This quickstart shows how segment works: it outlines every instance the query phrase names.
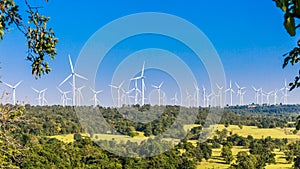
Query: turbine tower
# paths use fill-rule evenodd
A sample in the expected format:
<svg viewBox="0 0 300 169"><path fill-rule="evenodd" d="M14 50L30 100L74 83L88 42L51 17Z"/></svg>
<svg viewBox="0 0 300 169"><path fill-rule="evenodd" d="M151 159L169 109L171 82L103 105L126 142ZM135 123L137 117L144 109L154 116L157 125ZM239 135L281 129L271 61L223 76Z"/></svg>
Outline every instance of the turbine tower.
<svg viewBox="0 0 300 169"><path fill-rule="evenodd" d="M256 104L259 104L259 100L258 102L259 98L259 92L263 89L259 88L261 89L256 89L253 85L252 87L255 92L255 96Z"/></svg>
<svg viewBox="0 0 300 169"><path fill-rule="evenodd" d="M16 89L22 82L23 81L19 81L16 85L13 86L7 83L3 82L5 85L12 89L13 93L13 99L12 97L13 101L13 105L17 104L16 103Z"/></svg>
<svg viewBox="0 0 300 169"><path fill-rule="evenodd" d="M284 101L283 100L284 104L288 104L288 97L289 87L288 89L287 85L288 87L287 82L285 79L285 85L281 90L280 88L281 92L282 90Z"/></svg>
<svg viewBox="0 0 300 169"><path fill-rule="evenodd" d="M96 107L99 102L100 105L100 102L98 98L97 99L97 94L101 93L102 92L104 91L102 90L97 91L91 88L91 90L93 93L93 98L92 98L94 102L94 107Z"/></svg>
<svg viewBox="0 0 300 169"><path fill-rule="evenodd" d="M158 106L162 105L161 104L161 88L164 82L161 82L159 86L153 85L151 86L156 89L157 89L158 93Z"/></svg>
<svg viewBox="0 0 300 169"><path fill-rule="evenodd" d="M81 101L83 98L82 92L81 92L84 87L85 89L85 86L82 86L76 89L77 93L77 105L80 106L81 106Z"/></svg>
<svg viewBox="0 0 300 169"><path fill-rule="evenodd" d="M174 97L170 99L172 100L170 101L174 101L174 105L177 105L178 100L177 93L178 92L176 92Z"/></svg>
<svg viewBox="0 0 300 169"><path fill-rule="evenodd" d="M273 94L274 96L274 105L278 104L277 103L277 99L278 99L277 93L280 91L277 89L275 89Z"/></svg>
<svg viewBox="0 0 300 169"><path fill-rule="evenodd" d="M190 107L191 106L191 102L192 94L191 96L186 88L186 97L187 107Z"/></svg>
<svg viewBox="0 0 300 169"><path fill-rule="evenodd" d="M39 91L39 90L36 89L32 87L32 91L33 89L38 95L38 99L37 97L38 101L38 105L41 106L42 106L42 93L46 91L47 89L47 88Z"/></svg>
<svg viewBox="0 0 300 169"><path fill-rule="evenodd" d="M117 106L120 107L121 105L121 97L120 93L122 86L124 82L125 81L121 82L122 83L118 86L112 85L113 84L109 85L112 89L113 88L117 89L117 95L118 93L117 98L117 104L118 102Z"/></svg>
<svg viewBox="0 0 300 169"><path fill-rule="evenodd" d="M271 92L265 93L267 101L267 104L270 105L270 99L269 99L271 95L273 92L272 90Z"/></svg>
<svg viewBox="0 0 300 169"><path fill-rule="evenodd" d="M141 95L141 92L138 87L138 83L137 82L138 78L133 78L129 80L132 81L134 80L135 81L135 85L134 89L135 91L135 95L134 99L135 101L135 105L139 104L138 103L138 98L139 92Z"/></svg>
<svg viewBox="0 0 300 169"><path fill-rule="evenodd" d="M76 77L86 80L89 80L83 76L76 73L75 72L72 62L70 55L69 56L69 62L71 69L71 74L63 81L58 85L60 86L66 82L66 81L72 77L72 89L73 97L72 102L73 100L73 106L76 106L76 85L75 81Z"/></svg>
<svg viewBox="0 0 300 169"><path fill-rule="evenodd" d="M45 91L48 89L45 89L42 94L42 106L46 105L45 104L45 103L49 103L48 102L45 97Z"/></svg>
<svg viewBox="0 0 300 169"><path fill-rule="evenodd" d="M194 102L195 106L198 107L200 106L199 97L200 90L197 84L195 82L194 84L195 90L196 90Z"/></svg>
<svg viewBox="0 0 300 169"><path fill-rule="evenodd" d="M206 99L207 99L205 86L204 85L202 86L203 92L203 106L206 107Z"/></svg>
<svg viewBox="0 0 300 169"><path fill-rule="evenodd" d="M230 79L230 84L228 89L225 90L225 94L226 92L230 92L230 106L234 105L233 104L233 96L232 98L233 93L235 93L233 89L232 88L232 84Z"/></svg>
<svg viewBox="0 0 300 169"><path fill-rule="evenodd" d="M223 90L223 85L222 87L217 84L216 85L219 90L219 95L218 93L219 99L219 103L221 108L223 105L222 97L224 96L222 96Z"/></svg>
<svg viewBox="0 0 300 169"><path fill-rule="evenodd" d="M66 95L72 91L67 91L63 92L60 88L57 87L57 88L61 94L61 101L63 106L66 106L67 104L67 100L71 98L66 97L68 96Z"/></svg>
<svg viewBox="0 0 300 169"><path fill-rule="evenodd" d="M243 94L242 90L243 90L247 87L241 87L236 83L234 84L237 86L238 90L237 94L240 98L240 105L244 104L243 103Z"/></svg>
<svg viewBox="0 0 300 169"><path fill-rule="evenodd" d="M130 99L131 95L130 97L129 95L136 89L134 88L130 89L132 90L126 91L125 90L121 88L123 93L122 98L121 96L122 100L121 98L122 102L124 97L124 104L127 105L128 103L127 104L127 99L129 99ZM130 103L130 100L129 100L129 104Z"/></svg>

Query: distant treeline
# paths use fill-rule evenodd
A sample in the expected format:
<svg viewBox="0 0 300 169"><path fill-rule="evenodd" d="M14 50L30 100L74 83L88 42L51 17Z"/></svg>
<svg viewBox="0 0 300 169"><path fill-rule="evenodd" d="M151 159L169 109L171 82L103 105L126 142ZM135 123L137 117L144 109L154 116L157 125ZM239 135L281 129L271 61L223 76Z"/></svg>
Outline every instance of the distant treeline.
<svg viewBox="0 0 300 169"><path fill-rule="evenodd" d="M155 107L149 107L151 105L126 107L118 109L114 108L92 107L82 107L74 109L74 107L68 106L64 107L60 106L35 106L25 105L25 114L23 122L18 124L23 133L28 133L36 135L43 135L47 136L61 134L80 133L87 132L91 134L109 132L113 132L105 126L103 126L103 117L108 124L115 130L126 135L133 136L138 132L136 131L143 132L145 136L157 135L169 129L171 125L177 125L178 131L177 135L182 135L186 134L183 128L185 124L192 121L205 127L208 127L207 116L211 109L205 108L193 109L185 108L181 108L177 106ZM290 127L294 127L297 116L300 114L300 106L298 105L287 106L283 105L276 106L267 106L251 108L245 107L230 107L222 110L222 117L219 123L229 125L240 125L257 126L261 128ZM80 124L84 124L91 127L83 129ZM180 114L184 114L184 116L177 117ZM196 118L192 117L196 112ZM97 126L97 130L93 127L91 126ZM101 131L97 131L100 127ZM80 116L80 123L78 118Z"/></svg>

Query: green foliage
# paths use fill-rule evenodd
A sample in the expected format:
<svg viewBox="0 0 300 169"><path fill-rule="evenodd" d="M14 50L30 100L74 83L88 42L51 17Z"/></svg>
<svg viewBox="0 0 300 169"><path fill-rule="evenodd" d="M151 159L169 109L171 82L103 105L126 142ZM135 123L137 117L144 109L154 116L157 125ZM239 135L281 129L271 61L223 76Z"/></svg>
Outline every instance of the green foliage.
<svg viewBox="0 0 300 169"><path fill-rule="evenodd" d="M0 0L0 39L3 40L5 33L7 33L13 25L17 27L19 31L23 33L25 37L27 42L26 44L28 48L27 59L31 62L32 70L32 74L37 78L41 77L44 74L48 74L51 70L49 67L49 62L45 61L45 57L48 56L53 60L57 54L56 49L56 45L58 41L52 29L53 28L47 28L47 23L50 19L50 18L40 14L38 8L34 8L30 6L26 0L25 0L28 10L25 11L28 15L28 19L27 23L23 22L24 18L20 15L19 8L16 4L14 0Z"/></svg>
<svg viewBox="0 0 300 169"><path fill-rule="evenodd" d="M231 147L226 145L227 146L223 146L221 151L221 155L223 158L226 164L230 164L234 159L234 158L232 154Z"/></svg>
<svg viewBox="0 0 300 169"><path fill-rule="evenodd" d="M272 0L276 2L276 6L280 8L285 14L284 15L284 26L290 36L294 36L296 35L296 31L300 26L300 24L296 24L296 19L300 19L300 1L298 0ZM293 65L297 64L295 63L300 63L300 56L299 58L300 50L300 41L299 39L297 46L289 52L283 55L285 57L283 65L283 69L284 68L290 63ZM299 75L295 77L295 80L289 84L290 88L290 90L292 90L297 87L297 88L300 87L300 72L299 70Z"/></svg>

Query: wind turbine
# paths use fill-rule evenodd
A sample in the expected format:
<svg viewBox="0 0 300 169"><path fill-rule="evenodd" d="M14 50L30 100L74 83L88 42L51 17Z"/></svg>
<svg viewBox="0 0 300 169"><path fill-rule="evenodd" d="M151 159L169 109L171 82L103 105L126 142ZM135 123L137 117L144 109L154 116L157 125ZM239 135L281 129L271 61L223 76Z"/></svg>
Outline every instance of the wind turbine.
<svg viewBox="0 0 300 169"><path fill-rule="evenodd" d="M127 103L127 99L130 99L131 96L128 96L136 89L134 88L130 89L132 90L126 91L125 90L121 88L123 92L122 98L123 98L124 98L124 102L125 105L129 104ZM123 100L123 99L120 99L122 100ZM130 104L130 101L129 102Z"/></svg>
<svg viewBox="0 0 300 169"><path fill-rule="evenodd" d="M117 97L118 107L122 106L121 105L121 97L120 93L122 86L124 82L125 81L121 82L122 83L118 86L112 85L113 84L109 85L112 89L113 88L117 89L117 95L118 93Z"/></svg>
<svg viewBox="0 0 300 169"><path fill-rule="evenodd" d="M277 89L275 89L273 94L274 96L274 105L278 104L277 103L277 97L278 99L277 93L280 91Z"/></svg>
<svg viewBox="0 0 300 169"><path fill-rule="evenodd" d="M198 107L200 106L199 98L199 94L200 90L197 84L195 83L194 82L194 86L196 90L195 96L193 97L195 97L194 102L195 106Z"/></svg>
<svg viewBox="0 0 300 169"><path fill-rule="evenodd" d="M186 88L186 97L187 107L190 107L191 106L191 102L192 94L191 96Z"/></svg>
<svg viewBox="0 0 300 169"><path fill-rule="evenodd" d="M85 86L82 86L76 89L78 97L77 98L77 105L80 106L81 106L81 99L83 99L83 97L82 92L81 92L84 87L85 89Z"/></svg>
<svg viewBox="0 0 300 169"><path fill-rule="evenodd" d="M203 92L203 106L206 107L206 99L207 99L205 86L204 85L202 86Z"/></svg>
<svg viewBox="0 0 300 169"><path fill-rule="evenodd" d="M67 100L71 98L66 97L68 96L66 95L72 91L65 91L65 92L61 90L61 89L57 87L57 88L61 94L61 101L63 106L67 105Z"/></svg>
<svg viewBox="0 0 300 169"><path fill-rule="evenodd" d="M32 91L33 89L37 94L38 92L38 99L37 97L38 101L38 105L41 106L42 104L42 93L46 91L47 89L47 88L39 91L39 90L36 89L32 87Z"/></svg>
<svg viewBox="0 0 300 169"><path fill-rule="evenodd" d="M93 98L92 98L94 102L94 107L96 107L98 103L100 103L99 99L97 98L97 94L101 93L102 92L104 91L102 90L97 91L91 88L91 90L93 93Z"/></svg>
<svg viewBox="0 0 300 169"><path fill-rule="evenodd" d="M12 97L13 101L13 105L17 104L16 103L16 89L22 82L23 81L19 81L16 85L13 86L7 83L3 82L5 85L12 89L13 93L13 99Z"/></svg>
<svg viewBox="0 0 300 169"><path fill-rule="evenodd" d="M246 92L247 91L245 91L241 93L241 102L242 104L240 105L244 105L244 96Z"/></svg>
<svg viewBox="0 0 300 169"><path fill-rule="evenodd" d="M157 89L158 93L158 106L162 105L161 104L161 88L164 82L161 82L159 86L153 85L151 86L156 89Z"/></svg>
<svg viewBox="0 0 300 169"><path fill-rule="evenodd" d="M228 89L225 90L225 94L226 92L230 92L230 106L234 105L233 104L233 96L232 98L233 93L235 93L233 89L232 88L232 84L230 79L230 84Z"/></svg>
<svg viewBox="0 0 300 169"><path fill-rule="evenodd" d="M174 101L174 105L177 105L178 100L177 93L178 92L176 92L174 97L170 99L172 100L170 101Z"/></svg>
<svg viewBox="0 0 300 169"><path fill-rule="evenodd" d="M242 105L243 99L242 94L243 92L241 91L247 87L241 87L236 83L234 84L237 86L238 90L237 94L240 98L240 105Z"/></svg>
<svg viewBox="0 0 300 169"><path fill-rule="evenodd" d="M223 89L223 85L222 87L217 84L216 85L219 90L219 95L218 93L219 99L219 103L221 108L223 105L222 99L223 95L222 97Z"/></svg>
<svg viewBox="0 0 300 169"><path fill-rule="evenodd" d="M49 102L45 99L45 92L47 89L48 88L44 89L44 91L42 93L42 106L46 105L44 104Z"/></svg>
<svg viewBox="0 0 300 169"><path fill-rule="evenodd" d="M135 95L134 99L135 101L135 105L139 104L138 103L138 96L140 92L141 94L141 92L138 88L137 80L139 80L137 78L134 78L130 79L130 81L134 80L135 81L135 85L134 90L135 88Z"/></svg>
<svg viewBox="0 0 300 169"><path fill-rule="evenodd" d="M256 104L259 104L259 100L258 102L259 98L259 93L261 89L262 91L261 87L260 89L256 89L253 85L252 87L255 92L255 96Z"/></svg>
<svg viewBox="0 0 300 169"><path fill-rule="evenodd" d="M262 87L260 91L261 95L261 105L265 104L264 103L264 101L265 91L264 93Z"/></svg>
<svg viewBox="0 0 300 169"><path fill-rule="evenodd" d="M141 93L142 97L141 102L142 100L142 105L146 104L145 103L145 83L144 79L145 79L144 73L145 67L145 63L144 61L141 73L141 76L131 79L133 80L137 80L141 79L142 90Z"/></svg>
<svg viewBox="0 0 300 169"><path fill-rule="evenodd" d="M269 98L273 92L272 90L271 92L265 93L267 100L267 104L270 105L270 99Z"/></svg>
<svg viewBox="0 0 300 169"><path fill-rule="evenodd" d="M284 104L288 104L288 95L289 87L288 89L287 85L288 87L287 82L285 79L285 86L281 89L280 90L282 91L284 100Z"/></svg>
<svg viewBox="0 0 300 169"><path fill-rule="evenodd" d="M65 80L60 83L59 86L60 86L66 82L66 81L72 77L72 86L73 98L72 102L73 100L73 106L76 106L76 85L75 81L76 77L86 80L89 80L83 76L76 73L75 72L72 62L70 55L69 56L69 61L71 69L71 74L66 78L65 79Z"/></svg>

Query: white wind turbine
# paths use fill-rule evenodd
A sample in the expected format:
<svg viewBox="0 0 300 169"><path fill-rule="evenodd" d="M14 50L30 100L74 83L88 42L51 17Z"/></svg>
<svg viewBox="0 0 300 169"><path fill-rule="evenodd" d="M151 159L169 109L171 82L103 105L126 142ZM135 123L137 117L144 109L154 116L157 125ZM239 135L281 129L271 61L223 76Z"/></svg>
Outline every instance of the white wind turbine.
<svg viewBox="0 0 300 169"><path fill-rule="evenodd" d="M222 102L223 95L222 97L223 91L223 85L222 87L217 84L216 85L219 90L219 95L218 93L219 99L219 103L220 105L218 106L223 107L223 100Z"/></svg>
<svg viewBox="0 0 300 169"><path fill-rule="evenodd" d="M270 106L270 99L269 99L271 95L273 92L274 91L270 91L272 92L264 93L266 96L268 106L269 104Z"/></svg>
<svg viewBox="0 0 300 169"><path fill-rule="evenodd" d="M260 93L261 95L261 105L265 104L264 103L264 99L265 93L261 87Z"/></svg>
<svg viewBox="0 0 300 169"><path fill-rule="evenodd" d="M161 104L161 88L164 82L161 82L160 85L156 86L157 85L152 85L153 88L157 89L158 93L158 106L162 105Z"/></svg>
<svg viewBox="0 0 300 169"><path fill-rule="evenodd" d="M66 81L72 77L72 89L73 97L72 102L73 100L73 106L76 106L76 85L75 81L76 77L86 80L88 80L87 78L83 77L83 76L76 73L75 72L72 62L70 55L69 56L69 61L71 69L71 74L66 78L65 79L65 80L60 83L59 86L60 86L66 82Z"/></svg>
<svg viewBox="0 0 300 169"><path fill-rule="evenodd" d="M242 92L243 94L242 90L243 90L247 87L240 87L236 82L235 84L238 89L237 95L240 97L240 105L244 104L242 103L243 101L243 96Z"/></svg>
<svg viewBox="0 0 300 169"><path fill-rule="evenodd" d="M259 92L263 89L259 88L261 89L256 89L253 85L252 87L255 92L255 96L256 104L259 104L259 100L258 102L259 98Z"/></svg>
<svg viewBox="0 0 300 169"><path fill-rule="evenodd" d="M277 93L280 91L277 89L275 89L273 94L274 98L274 105L278 104L277 103L277 99L278 99Z"/></svg>
<svg viewBox="0 0 300 169"><path fill-rule="evenodd" d="M13 105L17 104L16 103L16 88L20 85L22 81L20 81L15 85L13 86L7 83L3 82L5 85L12 89L13 93L13 99L12 97L13 101Z"/></svg>
<svg viewBox="0 0 300 169"><path fill-rule="evenodd" d="M192 94L191 96L186 88L186 97L187 107L190 107L191 106L192 96Z"/></svg>
<svg viewBox="0 0 300 169"><path fill-rule="evenodd" d="M76 89L77 95L77 105L80 106L81 106L81 101L83 98L82 92L81 92L84 87L85 89L85 86L82 86Z"/></svg>
<svg viewBox="0 0 300 169"><path fill-rule="evenodd" d="M130 89L132 90L126 91L125 90L121 88L123 92L122 99L121 98L122 102L124 98L124 104L127 105L128 104L127 99L130 99L131 96L128 96L136 89L134 88ZM129 102L130 104L130 101Z"/></svg>
<svg viewBox="0 0 300 169"><path fill-rule="evenodd" d="M113 84L109 85L112 89L113 88L117 89L117 104L118 102L117 106L120 107L121 105L121 95L120 91L122 90L122 86L124 82L123 80L119 86L111 85Z"/></svg>
<svg viewBox="0 0 300 169"><path fill-rule="evenodd" d="M45 89L42 94L42 106L46 105L45 104L45 103L49 103L48 102L45 97L45 91L48 89Z"/></svg>
<svg viewBox="0 0 300 169"><path fill-rule="evenodd" d="M244 96L246 92L247 91L245 91L241 93L241 102L242 104L240 105L244 105Z"/></svg>
<svg viewBox="0 0 300 169"><path fill-rule="evenodd" d="M98 103L99 104L100 104L100 100L97 98L97 94L101 93L102 92L104 91L102 90L97 91L91 88L90 88L93 93L93 98L92 98L94 102L94 107L96 107Z"/></svg>
<svg viewBox="0 0 300 169"><path fill-rule="evenodd" d="M132 80L137 80L141 79L142 90L141 93L142 97L141 102L142 100L142 107L145 103L145 83L144 79L145 79L144 73L145 69L145 63L144 61L141 73L141 76L131 79Z"/></svg>
<svg viewBox="0 0 300 169"><path fill-rule="evenodd" d="M172 99L171 97L171 101L174 101L174 105L177 105L178 100L177 93L177 91Z"/></svg>
<svg viewBox="0 0 300 169"><path fill-rule="evenodd" d="M39 91L39 90L36 89L32 87L32 91L33 89L38 95L38 99L37 97L38 103L38 105L41 106L42 104L42 93L46 91L47 89L47 88Z"/></svg>
<svg viewBox="0 0 300 169"><path fill-rule="evenodd" d="M285 82L285 86L281 89L280 90L282 91L283 95L283 102L284 104L288 104L288 97L289 95L288 94L289 90L286 79Z"/></svg>
<svg viewBox="0 0 300 169"><path fill-rule="evenodd" d="M230 79L230 84L228 89L225 90L225 94L226 92L230 92L230 106L234 105L233 104L233 95L232 97L233 93L235 93L233 89L232 88L232 84Z"/></svg>
<svg viewBox="0 0 300 169"><path fill-rule="evenodd" d="M203 84L202 88L203 92L203 105L205 108L207 104L206 103L207 96L205 87Z"/></svg>
<svg viewBox="0 0 300 169"><path fill-rule="evenodd" d="M61 89L57 87L57 88L61 94L61 101L63 106L66 106L67 104L67 100L71 98L66 97L68 96L66 95L72 91L65 91L65 92L61 90Z"/></svg>
<svg viewBox="0 0 300 169"><path fill-rule="evenodd" d="M135 85L134 89L135 91L135 95L134 97L135 103L133 104L137 105L138 103L138 98L139 92L141 95L141 91L139 90L137 80L139 79L135 78L131 78L133 79L130 79L130 81L134 80L135 81Z"/></svg>
<svg viewBox="0 0 300 169"><path fill-rule="evenodd" d="M194 105L195 107L199 107L200 105L199 97L200 93L200 90L197 84L195 83L194 82L194 87L196 91L194 95Z"/></svg>

